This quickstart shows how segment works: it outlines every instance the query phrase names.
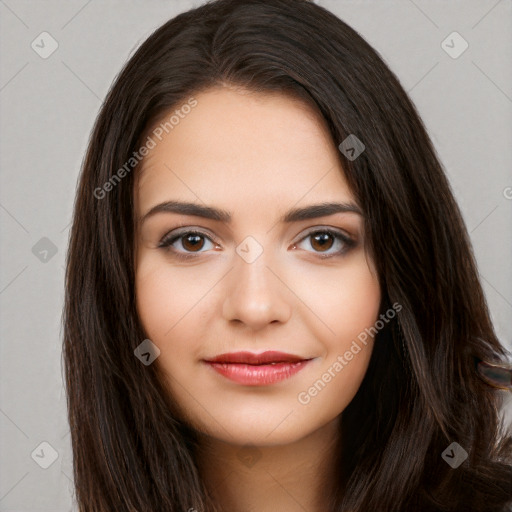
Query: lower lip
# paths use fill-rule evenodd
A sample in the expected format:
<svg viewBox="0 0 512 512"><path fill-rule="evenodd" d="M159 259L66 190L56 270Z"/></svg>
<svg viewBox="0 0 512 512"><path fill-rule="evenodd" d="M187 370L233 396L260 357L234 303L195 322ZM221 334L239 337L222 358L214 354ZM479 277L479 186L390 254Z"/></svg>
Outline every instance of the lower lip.
<svg viewBox="0 0 512 512"><path fill-rule="evenodd" d="M221 363L207 362L213 369L225 377L240 384L257 386L274 384L289 378L303 369L310 360L304 360L294 363L277 363L273 365L253 365L237 363Z"/></svg>

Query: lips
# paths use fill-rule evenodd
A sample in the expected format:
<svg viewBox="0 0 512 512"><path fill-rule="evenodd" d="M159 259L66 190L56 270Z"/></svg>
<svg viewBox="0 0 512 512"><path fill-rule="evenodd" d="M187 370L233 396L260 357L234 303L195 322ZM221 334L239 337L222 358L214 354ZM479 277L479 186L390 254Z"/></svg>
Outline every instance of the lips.
<svg viewBox="0 0 512 512"><path fill-rule="evenodd" d="M268 351L260 354L256 354L249 352L225 353L205 361L211 368L224 377L239 384L254 386L270 385L284 380L289 378L297 373L305 367L311 359L306 359L299 356L282 352L272 351Z"/></svg>
<svg viewBox="0 0 512 512"><path fill-rule="evenodd" d="M208 362L223 363L231 364L236 363L241 363L253 365L260 365L274 363L293 363L305 360L305 358L283 352L273 351L267 351L260 354L256 354L248 352L225 353L208 360Z"/></svg>

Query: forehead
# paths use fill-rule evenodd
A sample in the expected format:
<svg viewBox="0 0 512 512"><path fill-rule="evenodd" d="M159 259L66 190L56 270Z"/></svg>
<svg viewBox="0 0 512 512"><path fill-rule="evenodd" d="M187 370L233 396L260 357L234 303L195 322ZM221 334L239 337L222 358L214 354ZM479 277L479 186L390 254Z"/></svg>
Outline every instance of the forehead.
<svg viewBox="0 0 512 512"><path fill-rule="evenodd" d="M174 118L178 121L158 136L151 135L156 144L142 162L135 188L136 204L140 214L144 207L170 198L193 199L215 204L234 205L237 201L244 205L275 207L297 201L304 196L326 200L348 200L353 198L344 178L338 150L331 137L324 119L309 105L288 95L273 93L257 93L227 88L216 88L194 95L197 105L187 113ZM170 117L181 105L177 105L164 120Z"/></svg>

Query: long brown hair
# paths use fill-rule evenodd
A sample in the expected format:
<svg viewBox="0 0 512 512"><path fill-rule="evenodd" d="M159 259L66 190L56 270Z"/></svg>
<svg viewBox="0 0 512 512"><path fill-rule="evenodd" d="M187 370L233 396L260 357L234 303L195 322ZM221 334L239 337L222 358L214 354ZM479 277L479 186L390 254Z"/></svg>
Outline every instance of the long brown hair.
<svg viewBox="0 0 512 512"><path fill-rule="evenodd" d="M325 118L336 146L352 133L365 143L365 150L355 161L339 153L346 177L364 213L368 249L377 267L382 293L382 312L397 301L403 308L376 337L370 364L359 391L342 415L338 472L339 487L332 493L329 512L475 511L504 512L511 503L512 440L498 418L501 392L480 379L476 366L479 361L502 362L510 355L497 339L479 279L469 237L445 174L418 113L399 82L374 49L354 30L327 10L307 0L215 0L177 16L156 30L138 49L115 80L97 118L79 179L67 257L63 349L67 399L73 451L76 498L81 512L187 511L208 512L217 510L200 477L194 454L198 443L194 432L180 420L176 406L158 378L156 365L144 366L133 352L146 337L136 312L134 278L134 216L133 189L137 165L127 166L147 130L159 118L198 92L223 83L255 91L294 94L311 104ZM454 441L468 453L467 459L454 470L441 455Z"/></svg>

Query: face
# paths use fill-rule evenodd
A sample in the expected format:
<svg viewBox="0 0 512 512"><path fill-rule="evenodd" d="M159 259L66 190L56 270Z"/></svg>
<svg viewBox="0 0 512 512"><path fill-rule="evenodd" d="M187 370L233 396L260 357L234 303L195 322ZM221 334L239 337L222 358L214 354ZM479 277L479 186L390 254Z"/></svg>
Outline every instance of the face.
<svg viewBox="0 0 512 512"><path fill-rule="evenodd" d="M179 406L184 419L196 430L222 441L238 444L271 445L296 441L336 420L354 396L368 367L373 341L370 335L363 344L361 335L377 321L381 296L377 275L364 247L363 217L344 177L339 151L332 141L323 119L302 102L280 94L251 93L227 88L215 88L194 96L195 107L182 109L178 122L150 134L152 148L143 161L134 190L136 214L139 220L136 244L136 296L138 313L146 334L161 352L154 362L165 375L165 384ZM210 362L219 355L248 352L257 358L250 361L246 355L224 356L224 364ZM269 350L287 354L268 356L274 364L256 357ZM331 209L311 208L312 204L338 204Z"/></svg>

